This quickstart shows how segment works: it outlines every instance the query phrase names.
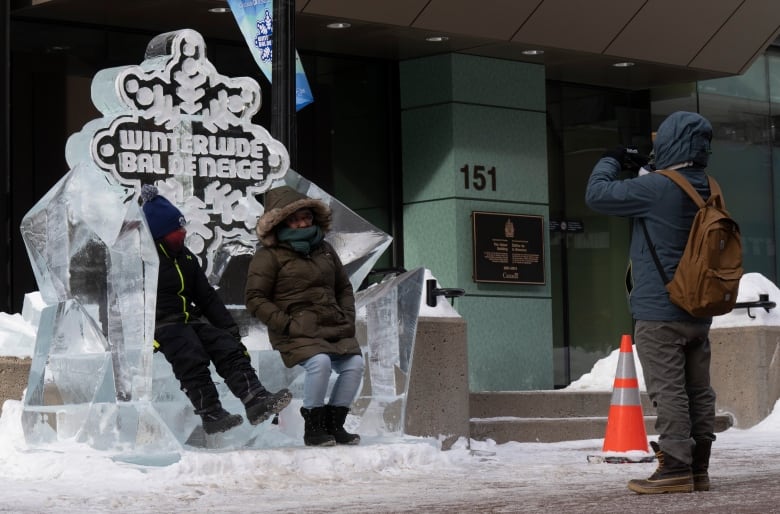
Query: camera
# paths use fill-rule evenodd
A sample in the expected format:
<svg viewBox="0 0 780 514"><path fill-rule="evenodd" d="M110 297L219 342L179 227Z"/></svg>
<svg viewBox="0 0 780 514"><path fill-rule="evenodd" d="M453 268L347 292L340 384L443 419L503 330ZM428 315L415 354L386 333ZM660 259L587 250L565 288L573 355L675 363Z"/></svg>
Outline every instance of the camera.
<svg viewBox="0 0 780 514"><path fill-rule="evenodd" d="M624 147L626 151L622 164L623 169L627 171L638 172L641 168L646 167L651 160L650 156L642 155L637 148L633 146Z"/></svg>

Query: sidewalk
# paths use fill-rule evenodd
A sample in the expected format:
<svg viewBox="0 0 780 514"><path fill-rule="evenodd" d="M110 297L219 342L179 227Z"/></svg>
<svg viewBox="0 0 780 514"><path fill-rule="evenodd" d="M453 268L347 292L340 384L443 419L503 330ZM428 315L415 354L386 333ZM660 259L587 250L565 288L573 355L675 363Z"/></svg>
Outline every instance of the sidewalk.
<svg viewBox="0 0 780 514"><path fill-rule="evenodd" d="M637 514L648 513L780 513L780 430L755 427L749 430L730 429L717 435L710 467L711 491L687 494L637 495L626 488L628 479L649 477L657 464L588 464L587 456L600 454L603 439L549 443L508 443L499 445L472 441L470 451L463 441L447 452L430 443L387 443L366 437L359 447L307 448L302 445L264 450L192 453L179 464L165 468L150 468L140 473L131 466L109 466L92 456L84 456L68 448L6 454L9 444L0 441L0 513L134 513L160 512L213 513L431 513L572 513ZM58 454L64 464L58 469ZM51 459L55 465L43 467Z"/></svg>
<svg viewBox="0 0 780 514"><path fill-rule="evenodd" d="M711 465L711 491L686 494L640 495L627 490L626 483L630 478L645 478L654 471L656 464L586 464L586 454L600 451L598 446L587 449L586 441L581 451L554 450L552 444L550 464L533 463L534 473L529 475L527 463L507 461L500 456L474 456L473 468L467 472L449 472L441 470L428 476L375 478L362 484L333 484L327 499L310 497L308 502L305 488L295 491L297 505L310 505L300 512L323 514L336 511L342 513L572 513L626 514L651 513L748 513L763 514L780 512L780 442L772 436L765 439L757 438L755 449L745 448L741 440L735 445L726 433L715 443ZM292 512L282 503L269 502L262 512ZM526 445L534 447L534 455L539 455L539 445ZM601 441L590 441L594 445L601 445ZM568 455L571 462L564 462Z"/></svg>
<svg viewBox="0 0 780 514"><path fill-rule="evenodd" d="M399 513L575 513L623 514L646 513L780 513L780 432L775 414L759 425L748 430L730 429L717 435L710 467L711 491L686 494L637 495L625 487L630 478L647 478L657 464L588 464L588 455L601 454L602 439L548 443L496 443L460 440L449 451L441 451L436 439L406 437L396 440L365 434L361 446L310 448L296 440L292 445L263 449L206 452L186 450L178 463L162 466L141 466L114 460L95 450L66 441L44 450L25 450L19 422L20 403L6 402L0 428L0 513L177 513Z"/></svg>

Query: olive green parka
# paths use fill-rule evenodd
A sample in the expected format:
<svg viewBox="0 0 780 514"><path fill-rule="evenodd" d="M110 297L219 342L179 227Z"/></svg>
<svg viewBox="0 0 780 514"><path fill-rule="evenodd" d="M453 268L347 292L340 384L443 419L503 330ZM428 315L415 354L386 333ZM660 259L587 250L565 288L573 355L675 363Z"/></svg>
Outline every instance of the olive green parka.
<svg viewBox="0 0 780 514"><path fill-rule="evenodd" d="M314 222L325 234L331 227L331 211L322 201L306 197L286 185L266 192L265 212L258 220L256 230L260 244L249 266L244 300L248 311L267 326L271 346L280 353L285 365L290 368L317 354L324 353L341 355L360 354L360 348L355 336L355 302L352 286L340 260L332 246L324 241L307 256L296 251L289 245L278 240L276 230L288 216L302 208L310 208L314 216Z"/></svg>

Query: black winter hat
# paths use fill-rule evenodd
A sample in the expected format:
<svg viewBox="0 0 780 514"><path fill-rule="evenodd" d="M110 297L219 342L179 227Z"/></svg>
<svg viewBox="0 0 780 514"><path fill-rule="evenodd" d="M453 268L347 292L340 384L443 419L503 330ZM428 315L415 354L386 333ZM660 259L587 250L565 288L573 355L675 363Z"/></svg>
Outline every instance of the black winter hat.
<svg viewBox="0 0 780 514"><path fill-rule="evenodd" d="M181 211L172 204L164 197L159 195L157 187L147 184L142 186L141 195L140 195L143 202L142 208L154 240L158 240L186 225L187 221Z"/></svg>

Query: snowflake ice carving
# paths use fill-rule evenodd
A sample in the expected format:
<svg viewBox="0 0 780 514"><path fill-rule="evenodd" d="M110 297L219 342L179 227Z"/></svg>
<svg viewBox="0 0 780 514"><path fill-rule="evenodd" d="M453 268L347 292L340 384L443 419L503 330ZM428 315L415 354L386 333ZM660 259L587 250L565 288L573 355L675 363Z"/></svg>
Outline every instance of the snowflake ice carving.
<svg viewBox="0 0 780 514"><path fill-rule="evenodd" d="M263 208L254 197L268 188L273 180L284 176L289 167L289 156L283 144L271 137L267 130L251 121L261 106L261 91L258 83L250 77L227 77L219 74L206 56L206 47L202 36L196 31L185 29L156 36L149 44L142 64L99 71L93 81L93 101L104 117L87 124L82 131L70 137L66 151L71 167L88 159L128 189L128 199L136 198L142 184L153 183L171 201L179 207L189 220L187 245L204 260L209 273L219 245L229 241L248 247L254 247L254 225Z"/></svg>

